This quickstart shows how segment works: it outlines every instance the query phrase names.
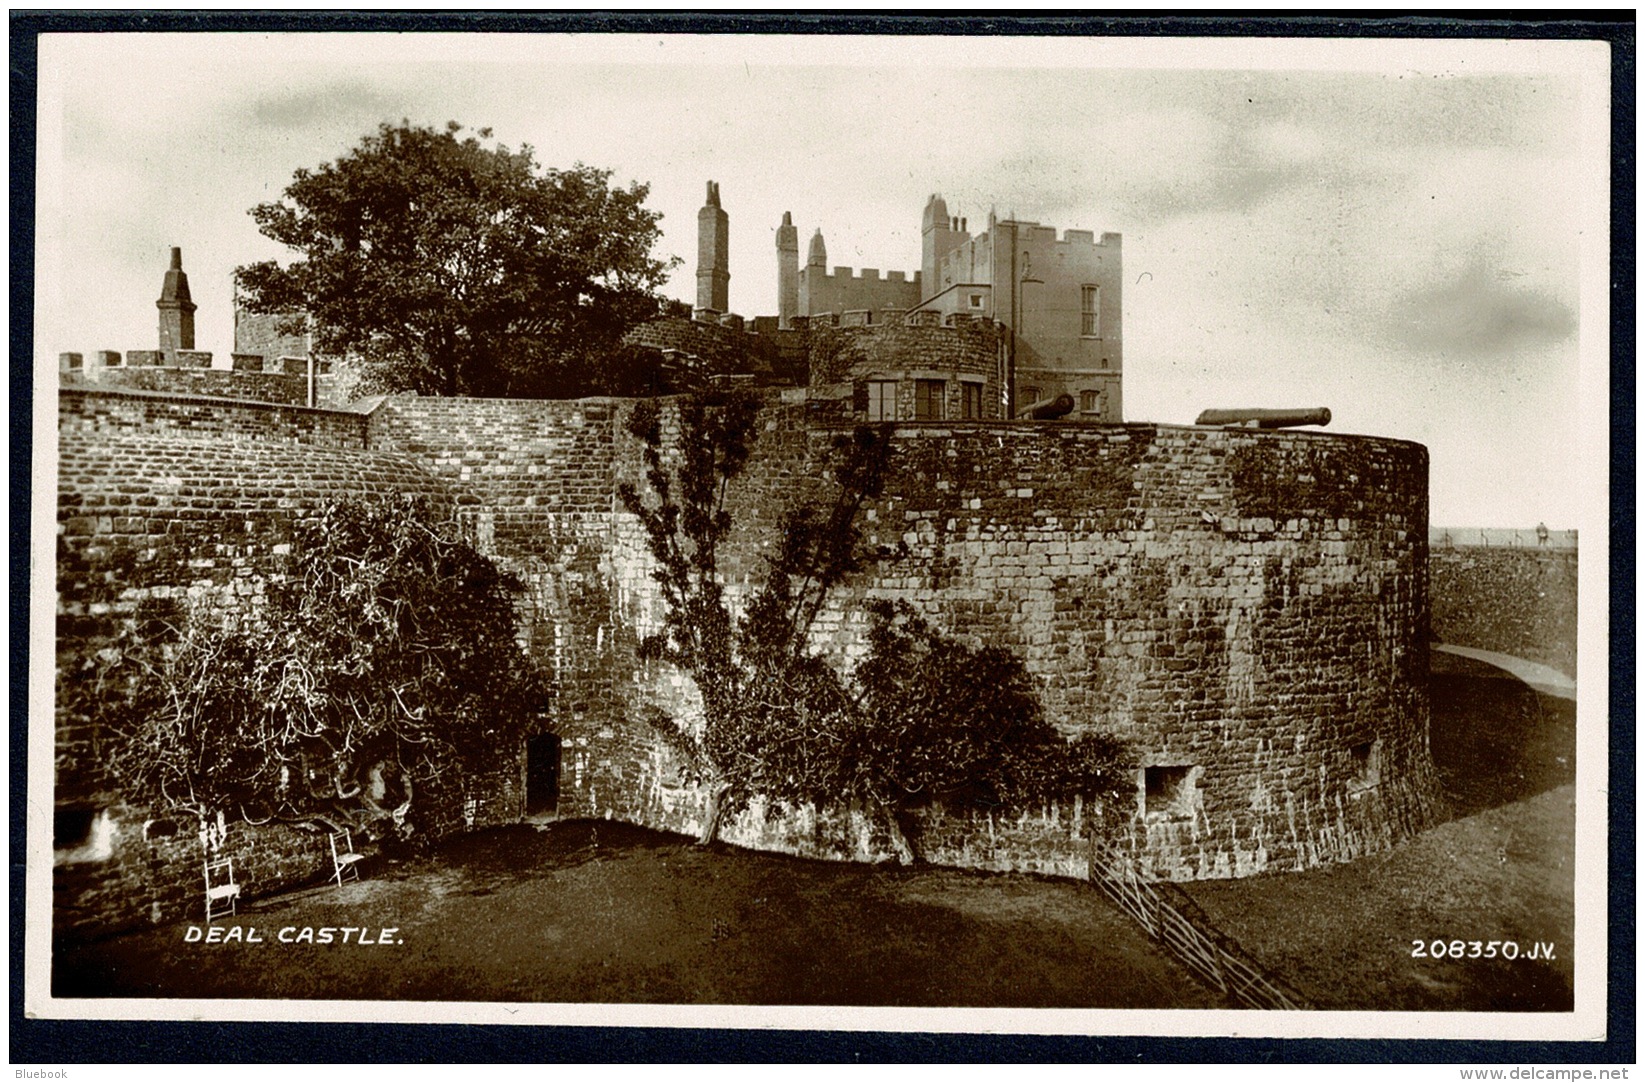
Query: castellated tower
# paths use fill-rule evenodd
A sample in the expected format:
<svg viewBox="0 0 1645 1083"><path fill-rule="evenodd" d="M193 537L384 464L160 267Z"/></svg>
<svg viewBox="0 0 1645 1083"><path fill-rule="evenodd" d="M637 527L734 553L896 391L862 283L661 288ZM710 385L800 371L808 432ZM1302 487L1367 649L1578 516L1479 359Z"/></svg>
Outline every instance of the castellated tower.
<svg viewBox="0 0 1645 1083"><path fill-rule="evenodd" d="M790 328L793 315L799 314L799 272L797 230L792 222L791 213L784 211L782 223L776 233L776 242L778 266L778 305L779 327L785 329Z"/></svg>
<svg viewBox="0 0 1645 1083"><path fill-rule="evenodd" d="M182 269L180 247L172 247L170 266L165 275L161 298L156 302L159 312L159 349L169 355L178 350L193 350L195 346L194 316L197 306L192 302L186 273Z"/></svg>
<svg viewBox="0 0 1645 1083"><path fill-rule="evenodd" d="M729 276L728 264L729 230L728 217L720 204L719 185L714 181L707 181L706 201L698 216L699 238L699 252L697 276L698 285L696 308L722 313L729 312L728 290Z"/></svg>

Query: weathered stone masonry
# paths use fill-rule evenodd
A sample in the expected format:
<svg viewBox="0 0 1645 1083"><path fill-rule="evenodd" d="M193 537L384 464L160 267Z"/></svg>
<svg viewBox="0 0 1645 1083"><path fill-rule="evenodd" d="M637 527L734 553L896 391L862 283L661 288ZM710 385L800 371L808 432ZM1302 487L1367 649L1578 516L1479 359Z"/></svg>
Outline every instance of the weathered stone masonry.
<svg viewBox="0 0 1645 1083"><path fill-rule="evenodd" d="M967 424L898 429L892 482L870 514L869 541L900 554L836 594L819 624L818 643L848 660L862 651L862 602L869 596L903 598L956 634L1008 647L1025 659L1050 718L1066 731L1105 730L1127 740L1139 759L1139 792L1126 841L1152 872L1178 878L1239 875L1339 860L1384 847L1425 822L1431 802L1426 699L1425 451L1396 441L1178 427ZM961 864L1079 874L1083 866L1080 810L1047 808L986 817L933 814L927 830L931 857ZM734 589L758 573L759 552L785 502L816 488L833 431L805 428L793 413L769 421L732 515L751 527L725 565ZM667 768L651 756L604 783L625 795L620 815L690 829L698 809L668 787ZM873 856L873 840L826 838L828 828L767 821L761 812L732 828L743 841L804 852ZM627 621L647 625L642 562L630 556L620 579ZM1275 498L1290 502L1290 515L1274 519Z"/></svg>
<svg viewBox="0 0 1645 1083"><path fill-rule="evenodd" d="M1433 797L1427 743L1426 451L1417 445L1373 438L1145 425L1017 424L980 421L896 428L892 480L864 524L891 559L835 593L815 641L845 664L861 654L866 597L904 598L952 633L1008 647L1025 659L1050 718L1066 731L1108 730L1128 743L1138 764L1136 806L1123 810L1123 841L1156 874L1179 878L1241 875L1320 864L1379 849L1424 824ZM703 809L643 720L648 704L689 705L694 691L682 676L639 661L634 647L659 615L640 529L614 498L618 481L640 479L639 447L622 426L631 403L386 398L366 416L233 404L159 403L156 397L64 390L60 514L63 637L59 671L147 596L211 589L255 599L259 579L275 567L294 518L343 492L415 491L445 503L473 536L529 584L521 605L523 639L560 686L556 710L539 724L562 737L560 816L608 816L688 831ZM782 508L823 489L829 448L848 428L821 424L799 403L765 410L752 463L732 496L738 530L725 564L734 598L756 578ZM1077 807L927 815L924 845L934 861L1081 875L1091 811ZM889 852L852 810L751 810L727 829L732 840L818 856L877 857ZM521 777L495 779L484 820L505 821L522 814Z"/></svg>
<svg viewBox="0 0 1645 1083"><path fill-rule="evenodd" d="M1490 650L1531 660L1558 670L1574 678L1577 674L1578 611L1577 606L1578 554L1575 548L1521 548L1460 545L1431 548L1429 568L1434 596L1433 637L1435 641Z"/></svg>

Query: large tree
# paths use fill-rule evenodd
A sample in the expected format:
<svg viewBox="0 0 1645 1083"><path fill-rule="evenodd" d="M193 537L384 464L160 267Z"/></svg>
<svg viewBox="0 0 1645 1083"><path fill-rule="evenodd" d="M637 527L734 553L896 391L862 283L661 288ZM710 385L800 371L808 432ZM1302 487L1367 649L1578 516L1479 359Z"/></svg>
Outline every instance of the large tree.
<svg viewBox="0 0 1645 1083"><path fill-rule="evenodd" d="M245 306L256 313L307 313L318 351L357 356L378 388L446 395L549 397L632 390L609 384L612 369L631 377L620 341L627 329L658 314L663 304L656 293L672 264L652 257L661 215L644 207L648 185L612 186L610 171L581 165L565 170L538 167L531 147L488 146L489 128L467 135L455 121L442 130L405 123L382 127L337 161L297 171L283 198L251 209L261 231L300 256L284 267L271 260L239 268L235 280Z"/></svg>

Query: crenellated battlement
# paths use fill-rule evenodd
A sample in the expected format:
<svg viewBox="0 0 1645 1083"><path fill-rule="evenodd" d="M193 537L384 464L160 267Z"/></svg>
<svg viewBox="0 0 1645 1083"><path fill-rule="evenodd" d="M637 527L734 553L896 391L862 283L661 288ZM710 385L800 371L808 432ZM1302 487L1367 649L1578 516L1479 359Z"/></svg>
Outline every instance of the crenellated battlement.
<svg viewBox="0 0 1645 1083"><path fill-rule="evenodd" d="M1057 228L1030 222L1013 222L1001 219L995 226L1016 226L1021 240L1032 245L1048 245L1066 248L1118 248L1122 246L1122 234L1115 232L1102 232L1099 236L1095 231L1082 229L1065 229L1059 237ZM993 238L992 232L983 232L973 239L978 245L987 245ZM957 248L940 257L945 260L955 255Z"/></svg>
<svg viewBox="0 0 1645 1083"><path fill-rule="evenodd" d="M61 386L152 392L262 402L284 405L332 405L334 382L331 360L305 357L266 357L258 354L232 353L230 368L215 368L211 351L173 349L99 350L88 356L79 352L59 353L59 382Z"/></svg>
<svg viewBox="0 0 1645 1083"><path fill-rule="evenodd" d="M920 270L910 273L902 271L887 271L883 273L877 268L855 268L848 266L836 266L824 274L819 266L806 268L816 279L865 282L881 282L901 285L908 284L919 285L922 277Z"/></svg>

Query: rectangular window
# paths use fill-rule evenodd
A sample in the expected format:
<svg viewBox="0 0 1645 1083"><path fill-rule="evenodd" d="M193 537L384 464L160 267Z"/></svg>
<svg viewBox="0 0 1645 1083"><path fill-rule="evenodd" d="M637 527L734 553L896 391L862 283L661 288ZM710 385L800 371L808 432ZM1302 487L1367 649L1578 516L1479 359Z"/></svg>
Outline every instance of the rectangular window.
<svg viewBox="0 0 1645 1083"><path fill-rule="evenodd" d="M1092 285L1082 286L1081 295L1081 335L1085 337L1098 337L1100 333L1100 292L1099 287Z"/></svg>
<svg viewBox="0 0 1645 1083"><path fill-rule="evenodd" d="M916 381L915 420L942 420L944 416L943 402L945 394L945 381L921 379Z"/></svg>
<svg viewBox="0 0 1645 1083"><path fill-rule="evenodd" d="M1080 393L1080 409L1083 414L1101 414L1102 408L1100 392L1087 390Z"/></svg>
<svg viewBox="0 0 1645 1083"><path fill-rule="evenodd" d="M979 310L984 307L984 299L982 294L978 293L969 294L969 308Z"/></svg>
<svg viewBox="0 0 1645 1083"><path fill-rule="evenodd" d="M1177 817L1188 817L1193 814L1194 768L1190 765L1161 765L1144 767L1144 809L1145 813Z"/></svg>
<svg viewBox="0 0 1645 1083"><path fill-rule="evenodd" d="M1375 788L1379 785L1382 754L1382 741L1377 741L1358 743L1351 747L1350 751L1355 773L1348 786L1350 794Z"/></svg>
<svg viewBox="0 0 1645 1083"><path fill-rule="evenodd" d="M976 383L962 383L962 416L966 419L981 419L983 415L983 385Z"/></svg>
<svg viewBox="0 0 1645 1083"><path fill-rule="evenodd" d="M896 397L897 383L893 381L868 381L867 386L868 395L867 416L868 421L889 421L896 420Z"/></svg>

